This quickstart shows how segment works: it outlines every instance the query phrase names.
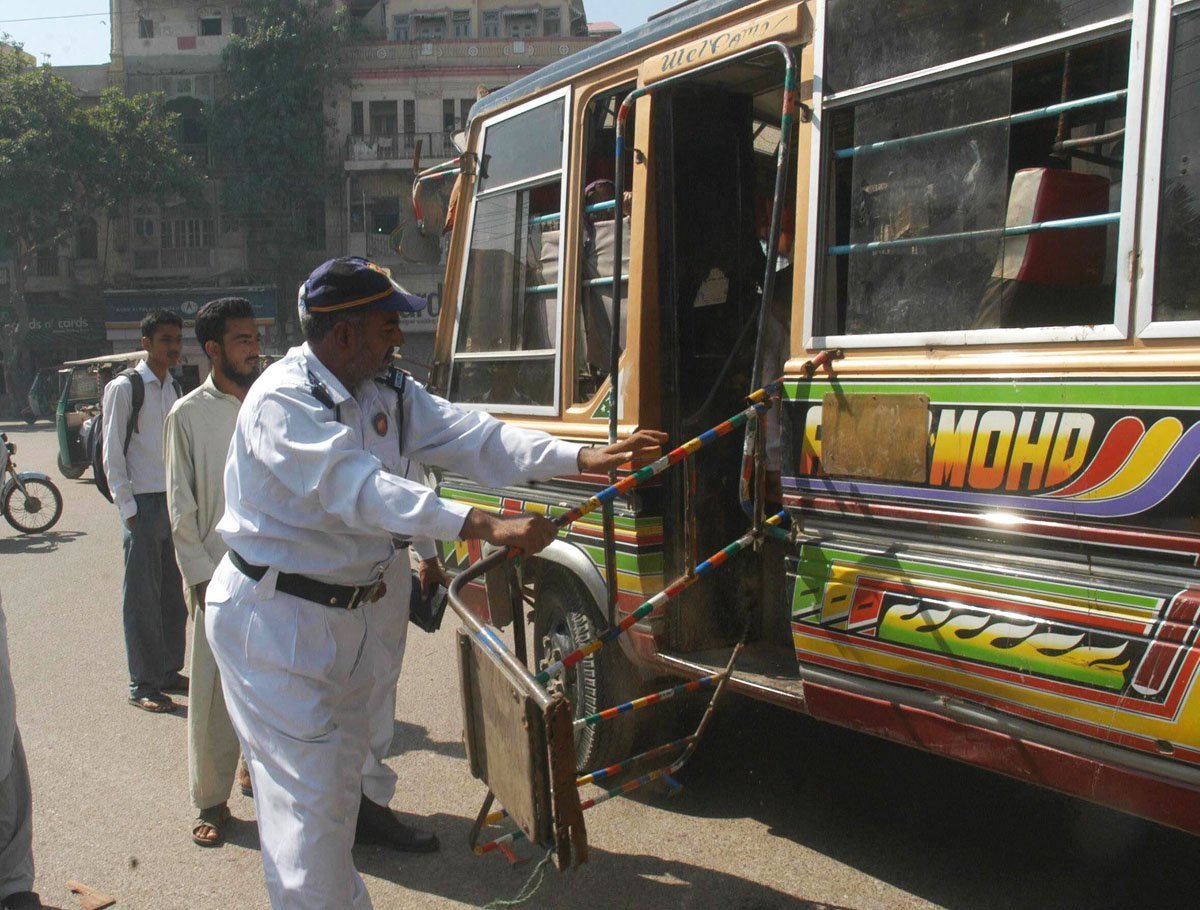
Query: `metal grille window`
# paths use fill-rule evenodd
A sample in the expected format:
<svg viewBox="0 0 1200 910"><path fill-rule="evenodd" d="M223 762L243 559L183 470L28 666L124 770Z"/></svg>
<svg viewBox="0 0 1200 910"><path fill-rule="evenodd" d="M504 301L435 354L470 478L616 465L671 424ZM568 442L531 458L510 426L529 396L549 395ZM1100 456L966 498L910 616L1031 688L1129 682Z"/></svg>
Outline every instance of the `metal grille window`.
<svg viewBox="0 0 1200 910"><path fill-rule="evenodd" d="M486 38L495 38L499 37L500 31L500 21L498 12L483 12L483 36Z"/></svg>
<svg viewBox="0 0 1200 910"><path fill-rule="evenodd" d="M456 38L469 38L471 35L471 14L470 10L455 10L452 14L453 36Z"/></svg>
<svg viewBox="0 0 1200 910"><path fill-rule="evenodd" d="M542 11L543 33L544 36L556 37L561 35L560 10L548 8Z"/></svg>
<svg viewBox="0 0 1200 910"><path fill-rule="evenodd" d="M1131 40L1131 0L1024 3L1012 0L991 4L829 0L823 54L829 85L846 87L822 98L820 214L810 236L819 237L809 255L819 284L812 300L809 337L813 344L848 343L863 346L1122 337L1131 298L1121 265L1133 243L1132 219L1121 218L1136 202L1136 151L1144 48ZM1017 48L996 47L1009 41L1026 42ZM872 10L887 20L863 19Z"/></svg>
<svg viewBox="0 0 1200 910"><path fill-rule="evenodd" d="M154 38L154 23L152 19L139 17L138 22L138 37L141 39L150 39Z"/></svg>
<svg viewBox="0 0 1200 910"><path fill-rule="evenodd" d="M1147 143L1147 160L1151 169L1147 179L1147 207L1157 207L1157 218L1150 215L1144 218L1143 254L1146 260L1140 290L1139 332L1145 337L1200 335L1200 3L1189 2L1158 9L1155 30L1166 52L1157 54L1149 97L1162 105L1161 116L1147 118L1161 124L1161 130L1152 130Z"/></svg>
<svg viewBox="0 0 1200 910"><path fill-rule="evenodd" d="M219 17L205 17L200 19L200 35L210 37L222 35L222 19Z"/></svg>
<svg viewBox="0 0 1200 910"><path fill-rule="evenodd" d="M450 397L457 402L513 413L555 414L559 401L559 340L562 310L560 281L561 233L558 219L564 203L562 174L565 164L565 119L568 104L565 93L556 93L487 124L483 138L483 152L469 228L470 244L463 276L450 380Z"/></svg>

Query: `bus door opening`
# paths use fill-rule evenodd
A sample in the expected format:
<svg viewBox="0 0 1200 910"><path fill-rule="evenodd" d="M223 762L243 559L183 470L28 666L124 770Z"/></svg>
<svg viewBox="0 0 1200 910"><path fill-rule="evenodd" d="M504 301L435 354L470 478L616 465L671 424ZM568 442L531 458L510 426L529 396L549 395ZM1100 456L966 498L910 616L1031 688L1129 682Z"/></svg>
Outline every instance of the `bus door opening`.
<svg viewBox="0 0 1200 910"><path fill-rule="evenodd" d="M766 260L760 214L769 215L774 185L782 92L782 68L776 59L763 56L728 66L655 96L652 165L659 202L659 263L664 425L674 438L687 439L740 411L750 386L757 336L758 310ZM675 577L746 530L750 522L740 506L738 487L741 447L736 442L716 446L696 459L694 476L674 471L667 480L665 576ZM669 618L669 638L673 651L693 652L726 646L741 638L752 613L752 639L770 624L759 613L762 596L757 559L747 558L681 597ZM785 277L775 283L785 297L792 284ZM764 368L774 379L783 364ZM787 329L783 326L781 340L785 353Z"/></svg>

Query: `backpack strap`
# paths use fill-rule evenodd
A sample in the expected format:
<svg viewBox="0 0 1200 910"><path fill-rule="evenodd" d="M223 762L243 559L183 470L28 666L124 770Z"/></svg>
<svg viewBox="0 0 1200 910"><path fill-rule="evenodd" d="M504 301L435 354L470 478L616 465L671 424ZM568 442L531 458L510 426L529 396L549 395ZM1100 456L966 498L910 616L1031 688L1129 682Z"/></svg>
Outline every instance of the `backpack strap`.
<svg viewBox="0 0 1200 910"><path fill-rule="evenodd" d="M123 454L127 455L133 433L137 431L140 410L144 402L144 380L136 369L128 369L119 374L117 378L124 377L128 379L131 387L132 399L130 417L126 429L122 450Z"/></svg>

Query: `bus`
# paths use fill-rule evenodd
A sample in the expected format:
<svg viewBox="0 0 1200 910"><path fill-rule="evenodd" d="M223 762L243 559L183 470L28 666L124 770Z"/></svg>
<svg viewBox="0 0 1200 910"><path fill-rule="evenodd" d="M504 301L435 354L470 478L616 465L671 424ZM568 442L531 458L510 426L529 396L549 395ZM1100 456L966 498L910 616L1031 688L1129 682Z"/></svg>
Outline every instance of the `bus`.
<svg viewBox="0 0 1200 910"><path fill-rule="evenodd" d="M464 154L453 164L458 186L431 385L450 400L565 439L595 443L651 426L682 442L742 410L748 392L781 378L780 403L757 422L763 442L715 444L615 502L606 521L592 515L571 524L543 554L524 561L513 635L532 614L531 670L543 668L608 628L779 506L791 520L786 540L768 539L640 620L619 641L576 665L558 685L577 719L661 685L718 673L743 639L729 690L1200 834L1200 344L1200 3L1193 0L694 0L480 99L471 112ZM441 495L496 512L560 514L610 481L593 475L493 490L452 474L441 477ZM629 752L633 722L574 730L578 768L599 767ZM464 588L472 610L495 628L513 622L475 587ZM462 542L443 547L450 570L463 573L482 553ZM755 452L750 514L742 465Z"/></svg>

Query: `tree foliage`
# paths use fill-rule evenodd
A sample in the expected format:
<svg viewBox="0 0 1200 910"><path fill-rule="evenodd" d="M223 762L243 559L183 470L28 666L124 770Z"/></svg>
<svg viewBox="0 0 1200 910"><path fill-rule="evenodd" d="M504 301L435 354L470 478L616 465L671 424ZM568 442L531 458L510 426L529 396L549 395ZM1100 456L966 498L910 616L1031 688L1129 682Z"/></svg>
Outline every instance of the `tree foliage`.
<svg viewBox="0 0 1200 910"><path fill-rule="evenodd" d="M175 116L164 110L161 96L124 96L116 87L105 90L96 104L85 104L77 98L71 86L48 66L25 68L14 54L0 56L0 238L15 264L11 287L13 318L0 326L0 338L10 393L20 395L28 383L28 354L24 346L29 315L24 293L26 274L39 248L54 248L94 215L120 213L134 198L170 199L189 196L199 191L201 175L175 142Z"/></svg>
<svg viewBox="0 0 1200 910"><path fill-rule="evenodd" d="M324 222L323 202L338 185L339 172L327 149L331 127L326 120L323 103L327 93L346 83L341 55L353 25L342 4L326 0L253 0L248 6L250 27L246 35L233 37L223 53L223 93L211 112L210 127L225 213L238 219L247 232L251 268L268 273L280 288L294 287L312 267L311 252L318 245L311 229L313 220Z"/></svg>

